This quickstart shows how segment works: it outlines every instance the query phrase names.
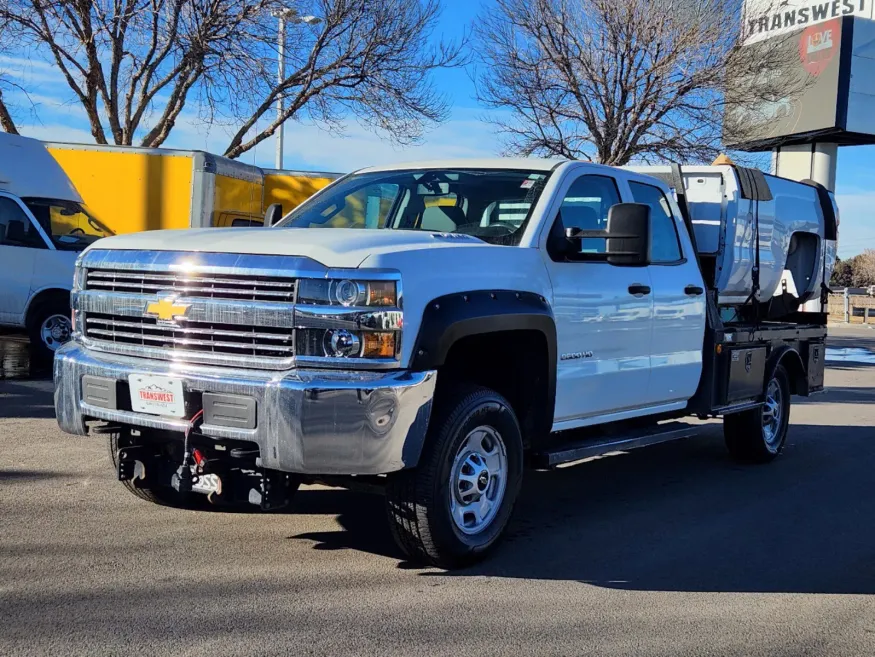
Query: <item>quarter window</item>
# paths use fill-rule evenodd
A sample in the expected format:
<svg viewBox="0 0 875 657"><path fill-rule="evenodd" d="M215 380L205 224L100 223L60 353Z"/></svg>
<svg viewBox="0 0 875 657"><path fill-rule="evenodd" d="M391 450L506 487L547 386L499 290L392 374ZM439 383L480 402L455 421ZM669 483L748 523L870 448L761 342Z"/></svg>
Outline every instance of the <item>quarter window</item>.
<svg viewBox="0 0 875 657"><path fill-rule="evenodd" d="M651 208L652 231L651 262L657 264L676 263L682 259L675 218L667 199L660 189L651 185L638 182L630 181L630 186L635 202L647 205Z"/></svg>

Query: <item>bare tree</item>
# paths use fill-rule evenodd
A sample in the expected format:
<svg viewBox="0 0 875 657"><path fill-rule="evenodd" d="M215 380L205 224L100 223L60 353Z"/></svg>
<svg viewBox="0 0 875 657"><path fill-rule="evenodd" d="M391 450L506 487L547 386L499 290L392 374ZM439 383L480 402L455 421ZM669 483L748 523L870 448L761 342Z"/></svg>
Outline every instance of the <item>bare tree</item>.
<svg viewBox="0 0 875 657"><path fill-rule="evenodd" d="M875 285L875 249L868 249L851 259L852 271L853 271L852 284L857 287L867 287L871 285Z"/></svg>
<svg viewBox="0 0 875 657"><path fill-rule="evenodd" d="M344 118L354 117L369 127L386 133L401 144L418 140L426 126L444 120L448 108L446 98L434 91L430 75L435 69L462 64L463 43L428 45L440 11L438 0L314 0L297 8L298 16L311 16L309 23L292 20L285 44L286 74L281 82L276 79L276 34L262 35L262 43L253 42L231 73L246 77L233 83L237 93L231 100L234 110L242 119L224 154L236 158L273 134L281 123L290 120L311 120L329 129L341 130ZM274 115L274 107L282 99L284 108L281 116Z"/></svg>
<svg viewBox="0 0 875 657"><path fill-rule="evenodd" d="M0 20L14 27L20 36L20 46L32 46L55 64L85 111L96 143L132 145L136 139L144 146L157 147L165 141L191 94L204 92L221 74L223 65L235 39L254 30L258 32L262 23L270 18L264 12L276 4L273 0L7 0L0 7Z"/></svg>
<svg viewBox="0 0 875 657"><path fill-rule="evenodd" d="M528 155L555 155L616 165L665 159L708 161L720 151L723 111L731 98L725 93L727 62L739 78L767 65L777 66L781 61L764 62L762 49L754 59L741 47L739 3L722 0L496 0L494 7L486 11L476 29L484 71L478 82L479 98L489 107L505 110L495 122L507 141L507 151Z"/></svg>
<svg viewBox="0 0 875 657"><path fill-rule="evenodd" d="M6 90L12 85L11 81L0 66L0 129L7 133L18 134L15 123L3 95ZM3 54L10 39L9 26L6 22L0 20L0 54ZM8 0L0 0L0 14L5 8Z"/></svg>

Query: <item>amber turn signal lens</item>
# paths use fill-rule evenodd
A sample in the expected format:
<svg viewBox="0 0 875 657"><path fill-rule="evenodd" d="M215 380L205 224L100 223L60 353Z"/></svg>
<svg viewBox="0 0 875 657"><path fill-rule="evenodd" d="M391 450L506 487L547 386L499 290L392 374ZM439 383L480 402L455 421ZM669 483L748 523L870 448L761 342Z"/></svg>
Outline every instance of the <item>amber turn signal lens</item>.
<svg viewBox="0 0 875 657"><path fill-rule="evenodd" d="M396 286L394 281L373 281L368 284L368 306L397 306Z"/></svg>
<svg viewBox="0 0 875 657"><path fill-rule="evenodd" d="M363 336L364 347L362 357L367 358L394 358L396 345L395 334L386 332L365 332Z"/></svg>
<svg viewBox="0 0 875 657"><path fill-rule="evenodd" d="M716 344L716 352L718 355L722 354L723 348L722 344L718 344L717 346Z"/></svg>

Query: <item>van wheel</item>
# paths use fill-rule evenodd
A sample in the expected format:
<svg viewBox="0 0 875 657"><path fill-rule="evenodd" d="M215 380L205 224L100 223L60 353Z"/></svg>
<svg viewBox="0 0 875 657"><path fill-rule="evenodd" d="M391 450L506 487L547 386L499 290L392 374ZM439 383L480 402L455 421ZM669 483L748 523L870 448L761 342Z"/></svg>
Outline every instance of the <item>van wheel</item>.
<svg viewBox="0 0 875 657"><path fill-rule="evenodd" d="M781 453L785 443L789 425L790 405L790 393L789 378L783 366L778 365L766 386L764 403L762 407L724 416L724 434L726 445L733 458L743 462L765 463L771 461Z"/></svg>
<svg viewBox="0 0 875 657"><path fill-rule="evenodd" d="M391 529L396 542L411 560L445 568L458 568L477 562L497 545L510 518L522 479L523 461L522 437L518 421L508 401L498 393L483 387L466 386L437 403L430 424L429 434L417 468L398 473L391 477L386 488L387 511Z"/></svg>
<svg viewBox="0 0 875 657"><path fill-rule="evenodd" d="M65 343L71 339L73 330L69 300L61 300L61 298L53 298L39 303L31 312L28 323L28 331L34 359L40 362L50 362L54 357L54 353Z"/></svg>

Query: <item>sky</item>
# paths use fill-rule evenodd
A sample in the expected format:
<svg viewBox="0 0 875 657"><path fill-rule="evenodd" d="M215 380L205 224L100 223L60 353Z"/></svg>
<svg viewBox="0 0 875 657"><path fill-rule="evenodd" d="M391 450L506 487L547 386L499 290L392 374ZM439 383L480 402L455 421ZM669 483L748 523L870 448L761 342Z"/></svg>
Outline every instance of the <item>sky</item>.
<svg viewBox="0 0 875 657"><path fill-rule="evenodd" d="M404 148L394 145L387 139L368 131L353 121L346 124L344 135L332 135L314 125L288 122L285 127L284 167L288 169L343 172L370 165L425 159L489 156L500 153L502 143L491 125L484 121L491 113L477 103L473 68L438 71L435 77L436 87L450 99L452 107L448 121L427 133L421 143ZM0 68L16 76L29 92L29 98L15 93L3 95L18 108L19 130L25 135L49 141L93 143L84 114L54 66L25 52L14 52L0 57ZM844 259L875 246L875 146L841 147L839 154L836 192L841 218L839 254ZM229 141L222 127L209 129L192 112L184 113L165 145L169 148L198 149L221 153ZM487 0L443 0L443 14L434 34L435 38L458 39L467 30ZM267 167L274 166L275 142L270 138L240 157L241 161Z"/></svg>

